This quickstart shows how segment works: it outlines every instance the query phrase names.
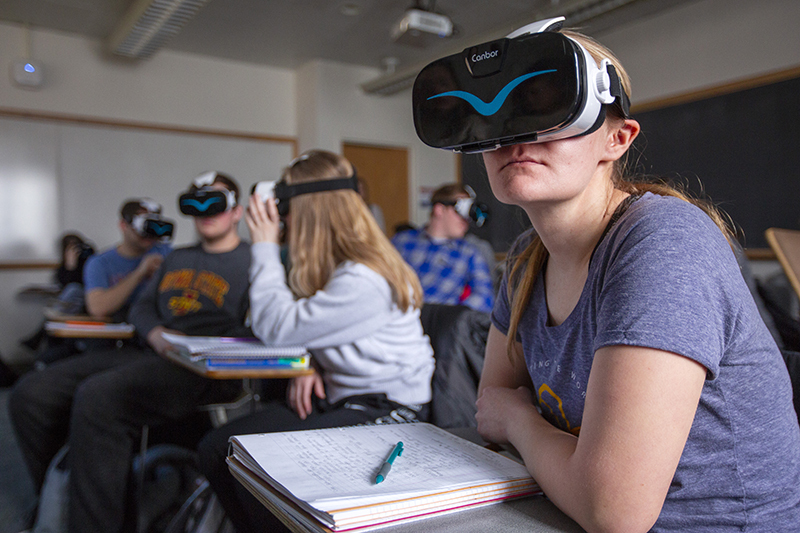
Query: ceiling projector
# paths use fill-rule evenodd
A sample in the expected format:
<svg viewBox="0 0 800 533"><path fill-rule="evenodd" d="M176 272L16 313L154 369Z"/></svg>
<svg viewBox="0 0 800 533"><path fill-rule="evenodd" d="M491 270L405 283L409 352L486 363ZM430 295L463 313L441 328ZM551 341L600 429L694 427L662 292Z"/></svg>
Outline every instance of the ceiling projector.
<svg viewBox="0 0 800 533"><path fill-rule="evenodd" d="M421 47L425 46L433 40L450 37L453 31L452 21L447 16L419 9L412 8L407 10L402 18L392 27L391 38L398 43Z"/></svg>

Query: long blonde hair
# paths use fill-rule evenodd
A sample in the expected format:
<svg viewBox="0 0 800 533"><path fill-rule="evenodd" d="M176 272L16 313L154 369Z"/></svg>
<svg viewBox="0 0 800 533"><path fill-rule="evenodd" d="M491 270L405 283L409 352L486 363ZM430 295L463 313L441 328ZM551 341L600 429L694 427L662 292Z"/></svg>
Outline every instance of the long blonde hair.
<svg viewBox="0 0 800 533"><path fill-rule="evenodd" d="M289 247L292 266L289 276L289 286L298 297L308 297L324 287L338 265L347 260L363 264L384 277L391 288L394 301L403 312L410 307L420 308L422 301L422 289L416 273L408 266L382 231L362 198L355 190L346 189L300 195L290 199ZM334 153L320 150L312 150L303 154L290 166L284 170L283 177L288 184L335 179L353 175L353 167L347 159Z"/></svg>
<svg viewBox="0 0 800 533"><path fill-rule="evenodd" d="M519 253L509 256L507 260L508 281L507 292L511 308L509 329L507 339L507 354L512 361L519 356L514 347L520 321L529 303L534 284L549 254L538 236L534 236L530 244ZM637 195L649 192L658 195L675 197L698 206L713 220L723 233L728 241L732 243L734 232L729 218L708 201L691 197L686 191L663 182L647 182L626 177L627 154L613 163L610 179L614 188L633 195ZM566 30L561 33L582 44L598 64L604 58L608 58L615 68L626 94L631 95L631 85L629 76L619 61L611 51L591 38L573 31ZM618 124L625 118L620 107L615 105L608 108L606 123Z"/></svg>

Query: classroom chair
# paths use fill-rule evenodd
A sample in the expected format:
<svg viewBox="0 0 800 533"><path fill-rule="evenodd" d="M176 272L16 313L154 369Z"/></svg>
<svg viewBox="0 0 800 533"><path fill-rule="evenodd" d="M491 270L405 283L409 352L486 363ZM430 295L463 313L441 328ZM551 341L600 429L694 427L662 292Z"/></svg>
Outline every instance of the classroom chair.
<svg viewBox="0 0 800 533"><path fill-rule="evenodd" d="M432 380L432 400L430 406L430 422L442 428L475 427L477 389L483 365L490 321L490 315L464 306L458 306L439 304L423 304L421 311L421 320L424 332L429 336L433 348L436 365Z"/></svg>

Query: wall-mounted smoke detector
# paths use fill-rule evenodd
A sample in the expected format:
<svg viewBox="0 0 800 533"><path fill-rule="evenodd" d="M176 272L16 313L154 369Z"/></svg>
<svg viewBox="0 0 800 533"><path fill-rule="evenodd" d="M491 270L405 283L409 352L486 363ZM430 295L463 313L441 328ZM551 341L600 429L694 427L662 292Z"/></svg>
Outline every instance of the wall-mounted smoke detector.
<svg viewBox="0 0 800 533"><path fill-rule="evenodd" d="M23 34L24 54L22 58L14 60L10 65L9 71L12 82L21 88L28 89L37 89L41 87L44 81L44 70L41 62L31 59L32 49L32 34L29 26L26 23L23 28Z"/></svg>
<svg viewBox="0 0 800 533"><path fill-rule="evenodd" d="M12 79L16 84L25 88L36 88L42 85L44 79L43 68L41 64L37 61L26 59L20 59L14 61L11 66L11 75Z"/></svg>

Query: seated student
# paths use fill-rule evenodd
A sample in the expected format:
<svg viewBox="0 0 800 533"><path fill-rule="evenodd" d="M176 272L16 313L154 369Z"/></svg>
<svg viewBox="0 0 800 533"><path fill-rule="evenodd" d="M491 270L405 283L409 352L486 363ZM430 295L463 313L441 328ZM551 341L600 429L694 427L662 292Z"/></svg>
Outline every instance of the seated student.
<svg viewBox="0 0 800 533"><path fill-rule="evenodd" d="M417 272L423 288L425 302L454 305L464 305L480 311L491 312L494 296L494 287L489 267L480 249L464 238L469 227L468 217L456 211L456 201L470 199L470 195L462 185L451 184L438 188L432 195L429 223L422 229L411 229L398 233L392 238L392 242L402 256Z"/></svg>
<svg viewBox="0 0 800 533"><path fill-rule="evenodd" d="M127 199L121 206L119 224L122 240L115 246L98 254L94 254L87 258L83 271L83 285L69 285L61 294L56 305L57 310L69 314L81 314L85 312L95 317L111 317L116 321L123 321L131 304L141 292L147 282L171 249L171 245L144 231L137 222L141 219L159 216L162 208L158 203L146 198ZM114 346L114 341L94 339L88 340L63 339L59 340L49 339L47 348L37 356L36 368L40 369L60 359L89 350L108 349Z"/></svg>
<svg viewBox="0 0 800 533"><path fill-rule="evenodd" d="M792 406L792 393L786 366L750 295L728 241L730 233L715 208L690 199L671 187L626 179L622 161L641 128L628 114L629 79L611 52L585 36L567 31L509 39L509 50L526 48L525 54L507 54L503 61L525 61L535 66L549 52L536 43L556 43L549 50L574 50L604 70L613 65L611 99L583 87L598 104L583 125L565 131L558 122L535 142L512 144L483 153L490 188L499 201L523 207L533 225L511 250L509 266L493 312L477 406L478 431L487 441L513 444L548 498L588 531L719 532L796 532L800 523L800 430ZM469 141L491 144L493 139L477 138ZM526 142L535 137L530 129L524 135ZM496 138L510 139L500 130ZM578 83L589 84L576 73ZM544 74L535 79L545 85Z"/></svg>
<svg viewBox="0 0 800 533"><path fill-rule="evenodd" d="M352 165L344 158L326 151L310 151L298 158L283 172L284 189L276 189L285 223L292 267L287 280L279 257L280 214L274 200L252 197L246 214L252 240L251 297L253 332L266 344L308 346L317 371L310 376L292 379L285 402L268 403L263 409L209 433L200 444L200 466L239 532L282 530L280 523L231 476L225 463L230 435L343 426L377 421L424 419L431 396L431 378L434 367L431 346L420 324L421 290L416 276L391 245L357 193Z"/></svg>
<svg viewBox="0 0 800 533"><path fill-rule="evenodd" d="M125 200L120 208L119 228L123 238L117 245L100 253L87 256L83 272L83 285L70 284L63 290L54 306L56 310L68 315L88 313L96 317L111 317L118 322L124 321L129 308L166 255L172 250L171 246L135 226L134 221L137 217L158 216L162 206L147 197ZM48 339L47 348L37 355L36 368L40 369L60 359L89 350L102 350L114 347L114 341L95 339ZM65 264L77 248L68 244L64 248ZM64 237L64 243L68 242L70 235ZM64 274L60 268L59 273Z"/></svg>
<svg viewBox="0 0 800 533"><path fill-rule="evenodd" d="M164 258L171 250L171 245L161 242L154 236L134 225L134 219L143 215L157 215L161 213L161 206L147 198L129 199L121 206L119 227L123 240L115 246L91 257L86 263L84 275L84 287L87 313L96 317L112 317L120 321L124 319L130 306L143 289L146 283L161 264Z"/></svg>
<svg viewBox="0 0 800 533"><path fill-rule="evenodd" d="M56 271L55 276L56 281L62 289L71 283L83 283L83 272L85 263L90 256L94 254L94 247L90 244L80 235L76 233L66 233L61 240L61 261Z"/></svg>
<svg viewBox="0 0 800 533"><path fill-rule="evenodd" d="M54 274L54 279L60 290L55 307L66 314L80 314L85 312L84 305L83 274L85 262L95 251L94 247L84 240L82 236L76 233L65 233L61 239L61 261ZM35 333L20 342L33 350L38 349L46 337L46 333L43 322Z"/></svg>
<svg viewBox="0 0 800 533"><path fill-rule="evenodd" d="M225 200L220 211L201 213L193 219L200 243L174 250L164 261L145 290L132 307L128 318L147 347L130 347L118 350L93 352L63 360L20 380L10 398L11 417L22 452L37 488L41 488L46 467L59 448L67 441L69 445L68 531L83 532L119 532L125 526L131 462L143 425L171 424L193 414L200 405L229 401L240 393L241 383L235 380L214 380L201 377L158 356L173 348L160 334L165 331L193 335L248 336L253 334L244 324L249 304L247 274L250 262L250 246L240 240L236 227L244 211L238 204L238 186L229 176L211 172L191 186L190 192L217 195Z"/></svg>

